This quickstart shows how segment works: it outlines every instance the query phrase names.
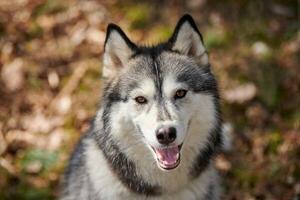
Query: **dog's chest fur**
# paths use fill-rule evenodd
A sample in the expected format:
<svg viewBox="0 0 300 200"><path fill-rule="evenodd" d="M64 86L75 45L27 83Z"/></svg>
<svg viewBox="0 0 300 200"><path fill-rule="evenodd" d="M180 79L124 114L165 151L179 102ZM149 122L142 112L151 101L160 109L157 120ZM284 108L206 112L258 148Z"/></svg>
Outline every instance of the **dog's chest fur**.
<svg viewBox="0 0 300 200"><path fill-rule="evenodd" d="M163 190L161 195L145 197L147 196L137 194L131 191L122 183L111 169L105 158L95 142L91 139L85 140L86 148L86 159L87 157L86 165L88 176L94 189L95 194L97 194L100 199L145 199L166 200L170 199L175 200L190 199L188 200L209 199L217 199L219 191L218 180L218 175L212 166L208 167L199 177L193 180L188 179L187 171L183 169L179 169L175 172L170 173L169 176L164 173L157 173L158 171L145 168L142 173L149 179L159 182L162 189ZM142 167L145 163L139 163ZM143 157L139 160L143 162Z"/></svg>

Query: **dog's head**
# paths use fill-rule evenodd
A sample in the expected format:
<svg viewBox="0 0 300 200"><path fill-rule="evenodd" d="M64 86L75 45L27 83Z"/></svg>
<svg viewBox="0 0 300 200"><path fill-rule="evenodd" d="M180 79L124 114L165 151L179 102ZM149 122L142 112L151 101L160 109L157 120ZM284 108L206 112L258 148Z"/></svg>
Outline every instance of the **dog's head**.
<svg viewBox="0 0 300 200"><path fill-rule="evenodd" d="M158 165L164 169L172 169L177 167L180 162L180 154L181 148L190 145L199 145L199 141L193 141L194 135L198 135L205 134L211 130L215 122L217 111L216 105L217 97L217 88L215 80L210 70L207 53L203 43L202 37L193 20L189 15L185 15L179 21L171 37L167 42L151 47L138 46L129 40L124 33L118 26L111 24L108 27L104 50L103 75L107 85L105 92L109 101L116 101L123 106L116 112L122 117L128 119L128 123L132 123L136 133L125 133L134 135L131 137L142 137L157 161ZM188 145L184 144L189 138L190 140Z"/></svg>

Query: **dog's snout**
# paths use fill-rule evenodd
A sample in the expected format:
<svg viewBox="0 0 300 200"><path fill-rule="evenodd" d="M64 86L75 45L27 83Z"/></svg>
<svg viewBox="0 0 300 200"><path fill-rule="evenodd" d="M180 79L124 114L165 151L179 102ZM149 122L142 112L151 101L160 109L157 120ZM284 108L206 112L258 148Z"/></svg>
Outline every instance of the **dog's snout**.
<svg viewBox="0 0 300 200"><path fill-rule="evenodd" d="M163 127L161 128L159 128L156 132L156 136L159 143L164 144L166 145L171 143L175 141L177 133L176 132L176 128L172 127L167 127L169 128Z"/></svg>

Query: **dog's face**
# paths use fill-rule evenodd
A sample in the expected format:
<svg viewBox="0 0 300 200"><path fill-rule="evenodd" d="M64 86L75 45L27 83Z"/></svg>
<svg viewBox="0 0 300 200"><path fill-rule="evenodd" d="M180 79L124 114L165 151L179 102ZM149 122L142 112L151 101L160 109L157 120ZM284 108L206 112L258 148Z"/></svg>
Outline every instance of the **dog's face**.
<svg viewBox="0 0 300 200"><path fill-rule="evenodd" d="M208 57L202 41L201 36L192 18L188 17L183 17L178 23L172 36L168 42L159 45L155 47L139 47L132 43L125 35L120 28L114 25L109 25L105 46L103 74L107 81L111 92L107 89L109 93L114 93L116 98L121 99L122 107L122 113L134 126L137 134L133 134L133 137L142 137L157 161L158 165L162 168L168 170L176 168L180 162L180 151L189 134L195 134L190 131L192 122L197 123L204 128L213 126L216 112L214 103L216 91L217 90L215 80L209 69Z"/></svg>

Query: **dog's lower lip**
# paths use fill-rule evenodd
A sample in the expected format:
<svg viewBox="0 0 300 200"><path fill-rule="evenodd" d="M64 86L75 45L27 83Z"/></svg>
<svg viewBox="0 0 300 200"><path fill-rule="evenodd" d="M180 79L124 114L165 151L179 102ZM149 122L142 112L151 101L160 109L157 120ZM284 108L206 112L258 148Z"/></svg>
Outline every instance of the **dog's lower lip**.
<svg viewBox="0 0 300 200"><path fill-rule="evenodd" d="M182 147L183 144L180 144L179 146L178 144L177 149L178 153L176 155L177 159L176 159L175 163L170 164L167 162L166 164L163 159L162 161L161 158L159 158L158 154L159 150L158 150L152 146L151 147L155 154L156 154L156 158L159 165L162 169L166 170L170 170L174 169L178 167L180 163L180 151ZM167 147L169 146L162 148L163 149L168 149L168 148L170 149L175 148L176 146L174 147L175 146ZM171 151L173 150L169 150Z"/></svg>

